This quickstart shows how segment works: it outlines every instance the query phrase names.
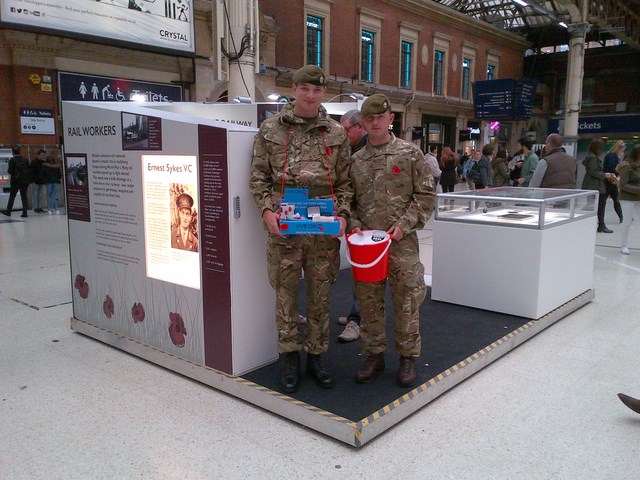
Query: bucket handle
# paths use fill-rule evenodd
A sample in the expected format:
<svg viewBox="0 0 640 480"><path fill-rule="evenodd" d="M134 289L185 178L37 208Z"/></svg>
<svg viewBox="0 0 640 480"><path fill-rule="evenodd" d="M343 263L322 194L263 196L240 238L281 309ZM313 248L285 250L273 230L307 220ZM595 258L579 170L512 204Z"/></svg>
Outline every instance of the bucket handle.
<svg viewBox="0 0 640 480"><path fill-rule="evenodd" d="M350 255L348 246L347 244L346 254L348 262L354 267L362 269L367 269L372 267L379 263L386 254L391 244L392 240L390 238L386 247L377 259L372 262L368 264L359 264L352 261Z"/></svg>

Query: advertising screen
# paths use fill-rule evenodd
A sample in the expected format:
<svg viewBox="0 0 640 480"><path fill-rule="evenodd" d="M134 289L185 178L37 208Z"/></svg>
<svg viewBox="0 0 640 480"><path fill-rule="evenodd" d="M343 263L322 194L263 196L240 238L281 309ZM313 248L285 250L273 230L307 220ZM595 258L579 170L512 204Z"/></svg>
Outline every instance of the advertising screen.
<svg viewBox="0 0 640 480"><path fill-rule="evenodd" d="M193 18L193 0L0 0L0 19L4 25L12 24L26 28L64 32L76 36L90 36L101 42L112 43L116 41L136 44L154 50L163 49L191 54L195 52Z"/></svg>

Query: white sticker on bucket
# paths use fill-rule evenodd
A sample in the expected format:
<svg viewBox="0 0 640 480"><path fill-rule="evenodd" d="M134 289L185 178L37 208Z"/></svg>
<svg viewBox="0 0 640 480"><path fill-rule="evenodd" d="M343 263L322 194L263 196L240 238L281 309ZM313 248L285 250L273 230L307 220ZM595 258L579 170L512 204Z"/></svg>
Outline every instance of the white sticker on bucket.
<svg viewBox="0 0 640 480"><path fill-rule="evenodd" d="M362 232L362 235L354 234L348 236L348 242L354 245L370 245L376 243L384 242L388 241L390 237L386 232L379 230L367 230Z"/></svg>

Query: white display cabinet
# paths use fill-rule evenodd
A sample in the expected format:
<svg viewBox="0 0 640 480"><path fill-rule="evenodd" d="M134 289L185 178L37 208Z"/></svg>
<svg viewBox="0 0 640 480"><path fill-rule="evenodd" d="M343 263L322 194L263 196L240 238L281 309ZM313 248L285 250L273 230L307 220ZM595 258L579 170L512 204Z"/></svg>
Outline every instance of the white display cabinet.
<svg viewBox="0 0 640 480"><path fill-rule="evenodd" d="M596 229L596 212L598 195L597 191L511 187L495 188L437 195L434 228L432 280L432 299L457 304L535 319L539 318L592 288Z"/></svg>

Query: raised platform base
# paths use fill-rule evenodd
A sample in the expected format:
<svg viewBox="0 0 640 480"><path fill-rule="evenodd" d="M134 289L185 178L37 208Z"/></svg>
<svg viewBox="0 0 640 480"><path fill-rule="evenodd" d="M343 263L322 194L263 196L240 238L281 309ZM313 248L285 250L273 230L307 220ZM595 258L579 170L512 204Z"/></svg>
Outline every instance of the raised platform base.
<svg viewBox="0 0 640 480"><path fill-rule="evenodd" d="M387 379L379 378L373 384L354 386L350 378L356 367L352 357L346 363L330 360L339 382L333 390L318 389L307 380L295 397L286 395L274 390L277 380L273 372L277 365L264 368L243 377L232 377L220 372L180 358L126 337L74 318L71 319L71 329L237 397L355 447L360 447L404 419L456 385L593 299L594 291L588 290L536 321L522 320L521 325L504 335L504 319L498 314L493 315L489 312L433 302L434 308L445 309L465 308L467 313L496 325L494 339L479 349L476 348L461 360L455 359L435 375L431 375L428 368L421 371L420 385L412 389L404 390L392 385ZM375 407L358 418L344 418L361 415L357 410L348 410L343 414L331 412L340 412L340 405L354 402L353 390L369 398L381 395L377 400L383 402L380 408ZM329 359L334 350L344 348L338 345L331 345ZM344 346L351 349L351 355L359 347L355 344ZM360 407L366 409L368 405L375 405L375 397L373 404L360 401ZM437 343L442 339L432 338Z"/></svg>

